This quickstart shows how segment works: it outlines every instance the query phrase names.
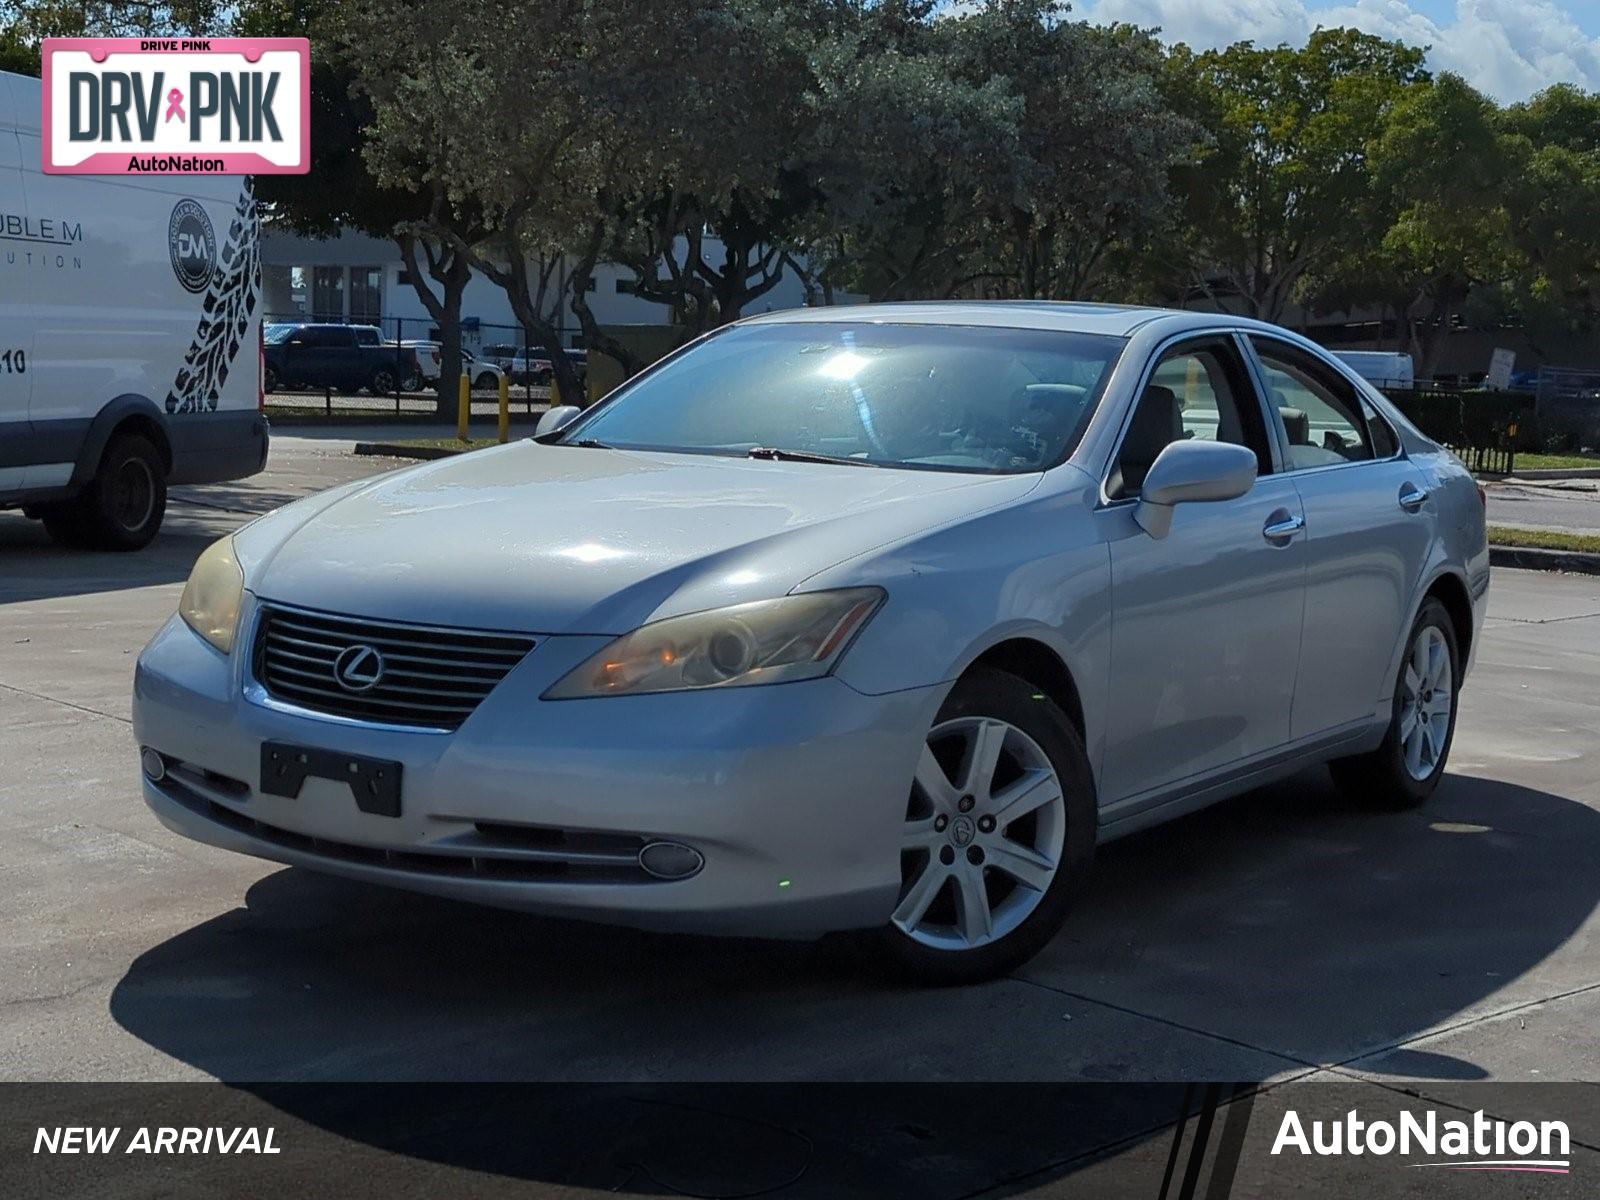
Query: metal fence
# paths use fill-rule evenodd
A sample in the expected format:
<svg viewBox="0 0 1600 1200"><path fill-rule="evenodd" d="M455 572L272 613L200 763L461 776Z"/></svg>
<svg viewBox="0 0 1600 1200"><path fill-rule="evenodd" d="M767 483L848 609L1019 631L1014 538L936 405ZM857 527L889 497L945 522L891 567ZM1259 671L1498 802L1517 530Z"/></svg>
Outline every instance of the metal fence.
<svg viewBox="0 0 1600 1200"><path fill-rule="evenodd" d="M371 385L343 389L325 384L314 387L298 387L281 383L267 395L267 404L280 412L320 409L325 414L411 416L437 415L440 411L433 378L429 371L411 372L403 344L409 341L440 342L438 327L431 319L324 315L297 312L264 314L264 324L332 324L376 327L383 342L395 350L393 387L376 392ZM523 365L542 356L544 348L520 326L486 324L469 320L463 322L463 351L506 370L513 412L534 413L549 404L551 388L546 373L510 369L519 357ZM468 374L473 414L494 412L498 405L498 382L481 387L474 373ZM453 415L457 401L454 396L445 398L446 410Z"/></svg>
<svg viewBox="0 0 1600 1200"><path fill-rule="evenodd" d="M1521 429L1532 409L1532 398L1522 394L1426 383L1407 389L1382 388L1383 392L1423 433L1450 448L1473 471L1506 474L1512 473Z"/></svg>

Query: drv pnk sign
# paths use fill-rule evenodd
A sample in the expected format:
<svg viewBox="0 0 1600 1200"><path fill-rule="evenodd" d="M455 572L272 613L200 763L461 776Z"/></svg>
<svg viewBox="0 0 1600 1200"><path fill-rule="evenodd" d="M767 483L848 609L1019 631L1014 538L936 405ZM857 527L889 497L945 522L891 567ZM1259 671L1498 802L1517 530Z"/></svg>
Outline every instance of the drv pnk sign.
<svg viewBox="0 0 1600 1200"><path fill-rule="evenodd" d="M302 38L200 38L194 39L48 38L43 41L43 171L66 174L302 174L309 171L309 42Z"/></svg>

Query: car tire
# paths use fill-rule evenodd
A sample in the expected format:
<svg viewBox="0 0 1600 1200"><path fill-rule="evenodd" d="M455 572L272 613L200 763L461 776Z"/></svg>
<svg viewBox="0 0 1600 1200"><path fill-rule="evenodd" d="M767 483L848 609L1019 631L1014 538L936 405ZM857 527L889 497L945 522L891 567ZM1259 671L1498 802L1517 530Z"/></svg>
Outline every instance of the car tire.
<svg viewBox="0 0 1600 1200"><path fill-rule="evenodd" d="M486 372L478 376L472 385L476 388L485 390L498 388L498 377L491 373Z"/></svg>
<svg viewBox="0 0 1600 1200"><path fill-rule="evenodd" d="M935 717L910 795L900 849L902 887L892 919L870 939L880 960L914 981L941 987L993 979L1015 969L1039 952L1059 930L1092 865L1096 839L1097 807L1092 773L1079 733L1058 706L1019 676L979 667L963 675Z"/></svg>
<svg viewBox="0 0 1600 1200"><path fill-rule="evenodd" d="M1447 609L1436 599L1428 598L1414 622L1396 681L1390 724L1381 745L1371 753L1332 761L1329 768L1340 789L1366 807L1389 811L1405 810L1422 804L1437 787L1445 769L1454 734L1459 699L1460 659L1454 624Z"/></svg>
<svg viewBox="0 0 1600 1200"><path fill-rule="evenodd" d="M396 389L397 374L390 368L381 367L374 371L368 382L368 390L375 396L381 396L393 393Z"/></svg>
<svg viewBox="0 0 1600 1200"><path fill-rule="evenodd" d="M122 434L110 441L92 482L75 498L40 512L46 529L53 539L65 546L128 552L142 548L155 537L163 521L167 495L164 459L150 440L135 434Z"/></svg>
<svg viewBox="0 0 1600 1200"><path fill-rule="evenodd" d="M273 393L278 390L279 382L279 375L277 369L270 364L265 367L263 375L263 389L265 393Z"/></svg>
<svg viewBox="0 0 1600 1200"><path fill-rule="evenodd" d="M401 380L401 391L408 392L418 392L424 389L426 381L420 370L413 370Z"/></svg>

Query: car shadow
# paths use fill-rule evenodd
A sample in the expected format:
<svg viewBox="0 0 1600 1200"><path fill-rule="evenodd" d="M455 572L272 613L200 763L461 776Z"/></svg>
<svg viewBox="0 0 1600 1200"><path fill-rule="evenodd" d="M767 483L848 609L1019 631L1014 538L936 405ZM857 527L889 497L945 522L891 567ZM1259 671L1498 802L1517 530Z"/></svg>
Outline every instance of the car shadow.
<svg viewBox="0 0 1600 1200"><path fill-rule="evenodd" d="M166 516L155 540L141 550L125 553L81 550L59 546L47 534L42 523L12 511L0 511L0 604L131 589L186 580L196 558L212 542L245 522L304 496L304 491L240 483L174 487L170 492Z"/></svg>
<svg viewBox="0 0 1600 1200"><path fill-rule="evenodd" d="M1449 773L1425 807L1403 813L1375 811L1339 791L1320 768L1101 848L1095 881L1060 936L1020 974L1039 984L1258 1047L1310 1064L1348 1063L1446 1023L1535 996L1521 977L1561 948L1600 904L1600 812L1576 800L1497 780ZM1441 1055L1411 1051L1385 1059L1385 1071L1432 1079L1481 1078L1481 1068Z"/></svg>
<svg viewBox="0 0 1600 1200"><path fill-rule="evenodd" d="M13 513L0 512L0 604L110 592L184 581L202 550L227 527L208 519L183 519L172 508L157 539L140 551L126 553L89 551L60 547L52 541L40 523Z"/></svg>
<svg viewBox="0 0 1600 1200"><path fill-rule="evenodd" d="M1172 1059L1172 1046L1225 1038L1262 1051L1256 1065L1229 1063L1240 1078L1261 1078L1306 1063L1341 1062L1406 1040L1484 1003L1563 947L1600 900L1600 812L1561 797L1483 778L1450 775L1425 810L1394 815L1362 812L1315 771L1104 848L1094 884L1056 940L1014 980L939 993L886 982L835 942L794 943L673 936L544 919L362 885L291 868L270 873L249 889L243 904L142 953L113 990L110 1013L124 1029L170 1056L223 1080L613 1080L1067 1078L1096 1028L1078 997L1134 1022L1104 1054L1099 1079L1209 1078L1220 1073L1214 1061ZM1426 1078L1471 1079L1475 1066L1419 1052L1401 1060Z"/></svg>

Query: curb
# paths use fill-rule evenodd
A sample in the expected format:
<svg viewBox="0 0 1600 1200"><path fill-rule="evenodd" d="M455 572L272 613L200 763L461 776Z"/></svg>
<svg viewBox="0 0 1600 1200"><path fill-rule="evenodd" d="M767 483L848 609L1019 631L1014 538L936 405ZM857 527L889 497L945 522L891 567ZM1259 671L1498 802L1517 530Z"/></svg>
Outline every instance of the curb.
<svg viewBox="0 0 1600 1200"><path fill-rule="evenodd" d="M1490 566L1600 575L1600 554L1584 552L1490 545Z"/></svg>
<svg viewBox="0 0 1600 1200"><path fill-rule="evenodd" d="M455 449L435 447L420 447L380 442L357 442L353 450L354 455L391 457L424 460L435 460L470 452L471 448Z"/></svg>
<svg viewBox="0 0 1600 1200"><path fill-rule="evenodd" d="M1600 479L1600 468L1574 468L1570 469L1545 469L1519 470L1501 478L1506 481L1527 480L1590 479Z"/></svg>

